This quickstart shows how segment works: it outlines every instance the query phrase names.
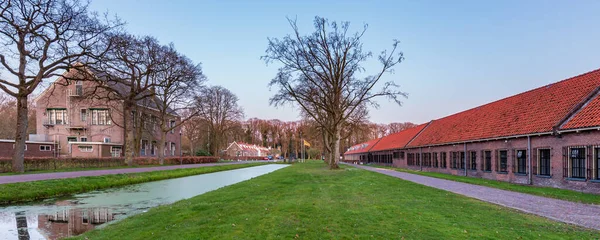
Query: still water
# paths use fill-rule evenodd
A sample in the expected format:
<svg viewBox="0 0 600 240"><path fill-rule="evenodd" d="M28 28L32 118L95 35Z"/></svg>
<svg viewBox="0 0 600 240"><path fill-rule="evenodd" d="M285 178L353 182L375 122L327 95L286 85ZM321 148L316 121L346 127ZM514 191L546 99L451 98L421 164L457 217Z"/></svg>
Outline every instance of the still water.
<svg viewBox="0 0 600 240"><path fill-rule="evenodd" d="M57 239L78 235L95 228L102 227L106 223L122 219L146 211L150 208L203 194L203 193L269 173L287 166L278 164L260 166L206 174L132 185L124 187L91 192L83 194L79 194L67 199L38 202L28 205L0 207L0 239Z"/></svg>

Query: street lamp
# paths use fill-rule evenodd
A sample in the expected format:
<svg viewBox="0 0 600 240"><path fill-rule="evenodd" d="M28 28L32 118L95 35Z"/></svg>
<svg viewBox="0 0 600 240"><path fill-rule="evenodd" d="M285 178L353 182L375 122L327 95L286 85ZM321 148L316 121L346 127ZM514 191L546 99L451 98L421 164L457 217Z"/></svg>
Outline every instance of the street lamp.
<svg viewBox="0 0 600 240"><path fill-rule="evenodd" d="M180 138L179 146L180 160L180 165L182 165L182 132L181 128L179 132Z"/></svg>

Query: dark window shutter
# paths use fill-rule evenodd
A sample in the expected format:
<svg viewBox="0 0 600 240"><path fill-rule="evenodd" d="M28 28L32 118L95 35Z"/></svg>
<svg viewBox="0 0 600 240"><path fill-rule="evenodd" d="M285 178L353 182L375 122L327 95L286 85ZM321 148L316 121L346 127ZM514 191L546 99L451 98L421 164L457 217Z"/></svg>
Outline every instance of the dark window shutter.
<svg viewBox="0 0 600 240"><path fill-rule="evenodd" d="M498 172L499 168L499 155L498 157L499 151L497 150L495 150L495 171Z"/></svg>
<svg viewBox="0 0 600 240"><path fill-rule="evenodd" d="M563 155L563 177L568 177L568 156L567 151L568 153L568 149L567 147L563 147L563 151L562 149Z"/></svg>
<svg viewBox="0 0 600 240"><path fill-rule="evenodd" d="M516 163L516 150L514 149L512 149L512 172L515 173L517 172Z"/></svg>
<svg viewBox="0 0 600 240"><path fill-rule="evenodd" d="M537 175L538 173L537 167L538 165L538 160L537 155L538 149L536 148L537 149L532 149L532 157L531 161L532 167L532 174Z"/></svg>

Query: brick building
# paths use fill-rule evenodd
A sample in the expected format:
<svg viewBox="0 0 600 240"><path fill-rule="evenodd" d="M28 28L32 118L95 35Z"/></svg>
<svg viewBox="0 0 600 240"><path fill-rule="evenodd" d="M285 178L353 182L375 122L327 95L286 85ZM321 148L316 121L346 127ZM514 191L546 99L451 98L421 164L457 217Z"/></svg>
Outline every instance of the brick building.
<svg viewBox="0 0 600 240"><path fill-rule="evenodd" d="M238 157L265 157L269 155L270 149L260 146L251 144L243 143L233 142L226 148L225 152L227 156Z"/></svg>
<svg viewBox="0 0 600 240"><path fill-rule="evenodd" d="M54 149L53 146L53 142L26 141L25 151L24 153L25 157L52 157ZM15 140L8 140L0 139L0 157L12 157L14 153L14 146Z"/></svg>
<svg viewBox="0 0 600 240"><path fill-rule="evenodd" d="M492 179L516 183L565 188L588 192L600 193L600 69L525 92L423 124L379 139L371 147L356 151L351 149L345 153L346 158L364 158L363 162L372 162L384 164L391 164L397 167Z"/></svg>
<svg viewBox="0 0 600 240"><path fill-rule="evenodd" d="M34 101L36 110L36 135L29 136L31 140L53 143L52 150L56 156L85 157L123 157L125 133L123 126L123 105L120 101L97 97L109 94L101 88L97 87L99 83L94 81L75 81L63 75L42 92ZM134 129L142 131L140 142L141 146L138 156L158 156L158 147L157 143L160 135L158 112L154 106L154 101L147 100L138 102L138 111L130 113L135 119L142 119L143 126L138 126L134 123L129 123ZM165 151L165 156L178 156L180 151L180 126L166 134ZM168 124L175 126L181 119L175 112L169 116ZM118 85L110 85L117 91L127 91L126 87Z"/></svg>

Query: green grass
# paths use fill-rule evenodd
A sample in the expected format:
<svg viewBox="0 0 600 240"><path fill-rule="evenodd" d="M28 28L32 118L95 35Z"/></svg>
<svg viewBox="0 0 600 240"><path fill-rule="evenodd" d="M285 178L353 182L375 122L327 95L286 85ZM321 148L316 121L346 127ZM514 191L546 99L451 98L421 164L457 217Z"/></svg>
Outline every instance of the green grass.
<svg viewBox="0 0 600 240"><path fill-rule="evenodd" d="M108 175L100 176L82 177L66 179L59 179L16 183L0 184L0 205L44 199L53 197L57 197L103 189L128 185L140 183L194 175L242 168L261 165L266 163L249 163L245 164L224 165L183 169L157 171L149 172Z"/></svg>
<svg viewBox="0 0 600 240"><path fill-rule="evenodd" d="M160 206L143 213L82 235L77 239L118 239L125 236L129 239L353 239L358 238L381 239L468 239L475 238L502 239L587 239L600 237L600 232L552 221L499 206L380 174L346 166L341 170L331 171L320 161L294 164L281 170L169 205Z"/></svg>
<svg viewBox="0 0 600 240"><path fill-rule="evenodd" d="M398 171L432 177L466 183L496 188L506 190L530 194L540 196L564 200L568 201L585 203L590 204L600 204L600 195L589 193L585 193L571 190L547 187L543 187L510 183L506 182L481 178L460 176L442 173L419 171L400 168L384 167L375 165L372 167L377 167L391 169Z"/></svg>
<svg viewBox="0 0 600 240"><path fill-rule="evenodd" d="M85 168L68 168L52 170L47 170L29 171L22 173L18 173L10 172L0 173L0 176L9 176L13 175L32 174L49 173L62 172L84 171L99 170L121 169L130 168L142 168L151 167L168 166L172 166L170 165L167 164L163 165L146 165L124 166L107 167Z"/></svg>

